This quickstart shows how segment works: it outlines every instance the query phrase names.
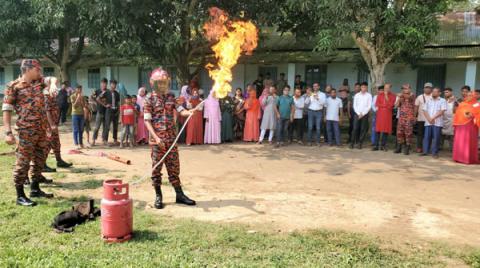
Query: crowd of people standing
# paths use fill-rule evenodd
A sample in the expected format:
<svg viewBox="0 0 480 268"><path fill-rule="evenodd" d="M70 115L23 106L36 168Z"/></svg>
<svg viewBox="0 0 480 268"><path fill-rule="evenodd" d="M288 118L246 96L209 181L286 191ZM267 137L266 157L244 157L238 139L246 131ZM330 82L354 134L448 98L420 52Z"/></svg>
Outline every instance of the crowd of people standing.
<svg viewBox="0 0 480 268"><path fill-rule="evenodd" d="M202 105L204 119L202 123L202 113L196 113L196 118L188 123L185 141L187 145L200 144L216 144L238 140L262 144L266 138L268 143L278 147L295 142L309 146L327 144L331 146L342 146L341 129L345 129L348 136L347 145L352 149L361 149L366 145L374 151L387 151L389 145L388 138L394 136L390 144L394 143L393 152L408 155L414 150L421 156L432 155L435 159L448 141L447 150L451 150L455 161L469 164L478 163L478 127L480 127L480 90L472 90L467 86L462 87L462 97L458 99L454 96L452 89L435 87L432 83L425 83L422 94L415 96L409 83L402 85L399 94L394 94L391 82L371 89L374 95L370 93L368 82L356 83L351 91L346 80L338 90L329 85L322 90L319 82L310 86L301 81L301 76L297 75L293 91L282 76L277 82L261 76L243 91L240 87L236 89L235 93L219 100L211 93L203 104L201 91L196 83L182 87L181 98L189 108ZM367 140L369 132L371 139Z"/></svg>
<svg viewBox="0 0 480 268"><path fill-rule="evenodd" d="M237 141L254 142L260 144L267 142L277 147L293 143L321 146L324 142L330 146L341 146L346 143L352 149L362 149L366 144L374 151L387 151L390 144L394 143L393 152L408 155L414 150L421 155L432 155L435 159L448 141L448 150L452 150L456 161L464 163L476 163L479 157L470 153L462 157L460 152L473 152L473 147L478 146L476 123L480 125L480 119L475 119L480 94L479 90L471 90L467 85L462 88L462 98L456 99L451 88L440 89L431 83L425 83L422 95L415 96L409 84L402 85L399 94L394 94L391 82L371 89L366 82L355 84L351 90L346 79L338 90L327 84L322 90L320 83L314 83L310 86L303 82L300 75L296 76L293 90L288 84L284 74L280 74L280 79L274 82L268 73L264 79L261 75L243 91L240 87L224 98L217 99L214 92L210 92L206 98L196 79L182 87L178 101L188 109L196 108L196 112L189 121L179 141L188 145L215 144ZM81 85L77 87L71 95L74 141L76 146L83 147L82 132L89 129L90 119L94 122L92 142L87 131L90 146L96 144L101 129L101 142L106 145L122 147L149 144L148 131L144 123L143 110L144 100L148 94L146 88L140 88L137 95L129 96L120 94L117 89L117 81L103 78L99 88L89 97L81 98ZM458 129L463 136L468 135L461 131L465 124L472 125L468 132L471 138L471 143L459 139ZM176 115L177 131L185 122L185 118ZM455 111L462 105L471 113L461 115ZM60 104L65 98L62 92L58 96L60 111L67 110ZM118 124L121 123L121 134L118 140ZM349 139L342 140L342 135L345 131ZM110 131L114 142L108 143Z"/></svg>

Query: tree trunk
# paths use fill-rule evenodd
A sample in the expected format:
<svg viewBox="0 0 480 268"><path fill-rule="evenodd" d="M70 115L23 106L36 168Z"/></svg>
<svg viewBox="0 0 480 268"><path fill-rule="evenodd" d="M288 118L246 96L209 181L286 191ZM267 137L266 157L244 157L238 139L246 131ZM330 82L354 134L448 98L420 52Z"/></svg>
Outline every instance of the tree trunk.
<svg viewBox="0 0 480 268"><path fill-rule="evenodd" d="M379 86L384 85L385 81L385 70L386 64L382 64L376 64L371 66L371 69L369 66L370 76L370 81L372 88L373 89L377 89Z"/></svg>
<svg viewBox="0 0 480 268"><path fill-rule="evenodd" d="M68 66L61 66L60 64L59 68L60 66L61 81L69 81L71 82L69 78L69 73Z"/></svg>
<svg viewBox="0 0 480 268"><path fill-rule="evenodd" d="M387 65L392 59L393 55L384 56L384 53L379 53L374 45L363 38L358 36L353 33L352 36L360 50L362 57L367 65L370 73L370 79L371 89L372 93L377 93L373 91L377 89L377 88L385 83L385 69Z"/></svg>

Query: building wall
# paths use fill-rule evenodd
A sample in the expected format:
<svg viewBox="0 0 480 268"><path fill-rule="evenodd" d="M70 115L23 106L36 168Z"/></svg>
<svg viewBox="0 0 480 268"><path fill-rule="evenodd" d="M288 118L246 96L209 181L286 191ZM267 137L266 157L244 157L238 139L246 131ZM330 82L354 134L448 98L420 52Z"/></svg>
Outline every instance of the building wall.
<svg viewBox="0 0 480 268"><path fill-rule="evenodd" d="M245 86L257 79L259 67L277 67L277 75L284 72L288 78L288 62L281 64L266 65L258 64L240 64L234 67L233 74L232 89L239 87L245 90ZM102 66L100 69L100 76L109 79L115 79L124 84L129 94L136 94L139 82L139 68L135 66L122 66L110 67ZM405 64L398 64L394 63L387 66L386 71L386 81L392 83L395 92L399 92L401 85L405 83L411 84L413 89L416 89L418 71ZM358 73L355 63L327 63L327 84L332 84L333 87L338 88L342 83L344 78L348 78L351 88L357 79ZM466 61L446 62L446 86L453 88L455 95L460 95L459 88L465 84ZM83 68L72 71L76 77L76 83L83 85L85 94L90 94L92 90L88 88L88 69ZM200 79L201 87L207 92L211 89L212 82L208 75L208 71L204 69L200 75ZM7 83L13 80L15 65L4 66L5 72L5 82ZM295 65L295 74L300 74L304 81L306 64L297 63ZM476 82L476 88L480 88L480 64L477 63ZM59 70L55 69L55 74L59 76ZM6 85L0 85L1 89Z"/></svg>
<svg viewBox="0 0 480 268"><path fill-rule="evenodd" d="M76 81L78 85L82 85L83 89L83 94L85 95L89 95L92 93L93 89L88 88L88 69L77 69L76 74Z"/></svg>
<svg viewBox="0 0 480 268"><path fill-rule="evenodd" d="M407 83L411 85L412 89L415 90L417 82L417 70L413 69L409 66L405 64L391 64L386 67L385 73L385 82L391 83L393 87L393 92L399 92L402 85Z"/></svg>
<svg viewBox="0 0 480 268"><path fill-rule="evenodd" d="M357 81L357 76L358 72L355 64L351 63L331 63L327 65L327 82L325 83L332 85L332 87L338 89L342 85L344 78L348 79L349 85L351 88ZM305 73L301 76L304 77Z"/></svg>
<svg viewBox="0 0 480 268"><path fill-rule="evenodd" d="M117 68L118 82L123 84L126 88L127 91L129 95L136 95L138 91L139 79L138 67L134 66L123 66Z"/></svg>
<svg viewBox="0 0 480 268"><path fill-rule="evenodd" d="M455 95L459 95L460 91L460 88L465 85L465 80L466 62L450 62L446 64L446 84L445 82L446 87L451 87L454 91Z"/></svg>
<svg viewBox="0 0 480 268"><path fill-rule="evenodd" d="M480 62L477 62L476 77L476 84L475 88L478 89L480 89Z"/></svg>

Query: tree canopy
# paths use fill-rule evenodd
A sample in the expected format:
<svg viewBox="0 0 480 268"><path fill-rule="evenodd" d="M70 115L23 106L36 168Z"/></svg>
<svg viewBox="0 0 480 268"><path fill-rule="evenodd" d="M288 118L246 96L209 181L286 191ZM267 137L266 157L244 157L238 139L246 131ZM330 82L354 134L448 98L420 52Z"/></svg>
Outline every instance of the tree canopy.
<svg viewBox="0 0 480 268"><path fill-rule="evenodd" d="M85 43L86 35L91 28L86 18L85 14L89 12L90 7L86 1L76 0L31 0L27 1L5 0L2 4L0 11L0 21L2 21L2 26L0 30L0 51L3 57L9 59L28 56L43 57L47 58L60 69L62 76L62 80L68 80L68 70L76 63L80 60Z"/></svg>
<svg viewBox="0 0 480 268"><path fill-rule="evenodd" d="M275 4L273 0L261 1L201 0L114 0L108 1L94 0L96 8L89 15L94 24L103 29L89 36L104 47L113 49L123 56L135 59L140 62L156 62L175 65L178 71L178 77L182 83L188 82L205 64L206 55L210 52L209 44L203 35L203 25L209 16L208 9L214 5L226 11L234 18L252 19L259 23L267 20L266 11ZM194 70L189 69L194 65Z"/></svg>
<svg viewBox="0 0 480 268"><path fill-rule="evenodd" d="M423 51L424 45L437 33L438 25L437 15L446 11L452 1L448 0L358 0L354 1L346 0L286 0L286 4L282 6L277 22L281 31L291 31L299 37L311 37L317 44L317 49L328 53L337 47L341 47L346 38L353 40L360 50L363 59L368 67L372 84L376 86L383 84L385 68L393 59L417 59Z"/></svg>

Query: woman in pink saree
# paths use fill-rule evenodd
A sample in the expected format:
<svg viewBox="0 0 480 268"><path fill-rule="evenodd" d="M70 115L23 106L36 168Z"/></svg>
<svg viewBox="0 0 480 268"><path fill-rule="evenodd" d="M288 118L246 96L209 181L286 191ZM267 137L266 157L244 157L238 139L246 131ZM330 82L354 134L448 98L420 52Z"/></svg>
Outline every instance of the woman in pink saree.
<svg viewBox="0 0 480 268"><path fill-rule="evenodd" d="M469 93L466 99L462 102L461 102L456 110L453 123L454 127L454 138L453 153L452 157L455 162L466 164L480 164L478 152L478 138L480 123L480 104L474 97L472 93Z"/></svg>
<svg viewBox="0 0 480 268"><path fill-rule="evenodd" d="M140 112L137 118L137 123L136 140L137 144L148 144L148 130L145 125L144 120L144 115L143 111L144 107L144 103L146 96L146 90L144 87L140 87L138 91L137 100L137 104L138 104L140 108Z"/></svg>

